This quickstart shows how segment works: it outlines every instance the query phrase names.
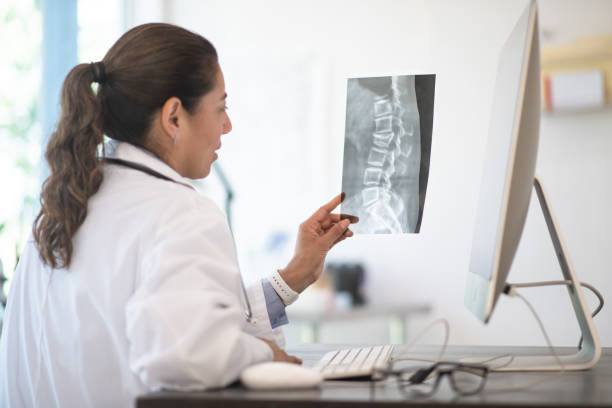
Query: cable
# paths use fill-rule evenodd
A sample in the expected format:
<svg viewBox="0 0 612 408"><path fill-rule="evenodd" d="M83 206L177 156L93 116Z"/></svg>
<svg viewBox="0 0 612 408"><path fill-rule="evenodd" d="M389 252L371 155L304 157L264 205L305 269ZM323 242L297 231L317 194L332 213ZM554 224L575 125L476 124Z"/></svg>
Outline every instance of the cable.
<svg viewBox="0 0 612 408"><path fill-rule="evenodd" d="M448 344L450 331L450 327L447 319L442 318L433 321L419 332L410 343L407 344L406 348L409 349L428 331L437 324L443 324L445 329L444 342L436 360L432 359L412 357L393 357L389 360L392 362L403 361L411 361L432 363L436 363L440 361L445 351ZM510 359L505 363L496 367L491 367L492 370L504 368L512 363L515 357L513 354L504 354L496 356L480 361L473 362L476 364L484 364L502 358L507 357Z"/></svg>
<svg viewBox="0 0 612 408"><path fill-rule="evenodd" d="M604 299L600 292L594 287L591 285L587 283L581 282L581 285L587 288L593 292L595 294L599 301L599 303L598 307L594 310L591 316L593 318L601 311L604 305ZM582 349L583 337L582 335L581 335L578 346L578 349Z"/></svg>
<svg viewBox="0 0 612 408"><path fill-rule="evenodd" d="M443 345L438 355L436 360L423 358L409 357L394 357L390 359L391 362L404 361L412 361L434 363L439 362L446 349L448 343L450 328L447 319L442 318L432 322L421 330L407 346L407 349L411 348L424 334L437 324L443 324L445 331L445 336ZM539 318L527 300L515 291L512 291L510 295L522 298L530 308L536 317L553 353L556 357L562 371L561 373L549 375L536 381L527 384L523 386L494 389L487 388L482 392L512 392L521 391L558 377L563 373L564 368L549 339ZM503 354L473 363L478 364L485 364L505 357L509 358L507 362L498 366L490 366L491 372L508 366L514 361L515 356L511 354Z"/></svg>
<svg viewBox="0 0 612 408"><path fill-rule="evenodd" d="M565 367L561 361L558 354L553 346L551 341L540 318L535 309L527 299L515 290L511 289L510 293L514 292L514 296L518 297L525 303L532 313L536 320L544 336L548 346L555 359L561 368L561 372L565 371Z"/></svg>
<svg viewBox="0 0 612 408"><path fill-rule="evenodd" d="M572 281L553 281L513 284L506 284L504 291L507 295L520 298L528 307L536 319L550 350L560 367L560 372L558 373L546 376L536 381L527 384L523 386L512 387L496 389L486 389L485 392L512 392L521 391L551 380L559 377L566 373L565 368L559 356L553 346L541 320L535 309L526 298L516 291L516 288L522 287L526 288L533 287L545 286L562 285L573 286ZM593 292L599 300L599 305L592 314L593 318L603 307L604 301L603 297L599 291L591 285L587 283L581 282L580 284ZM509 365L512 359L506 365L495 368L499 369ZM582 336L578 347L580 348L582 341Z"/></svg>
<svg viewBox="0 0 612 408"><path fill-rule="evenodd" d="M525 287L544 286L542 281L538 283L513 285L507 284L503 292L510 296L520 298L525 303L532 313L536 320L544 336L550 350L560 367L560 372L555 374L548 375L540 379L522 386L492 389L490 388L483 390L488 393L495 392L513 392L522 391L545 382L559 377L565 373L565 368L558 354L552 345L550 339L540 318L535 309L527 299L515 290L516 287ZM512 354L510 362L491 370L499 369L509 365L515 357ZM556 283L550 282L551 285L561 284L565 284L564 281L556 281L562 283ZM500 356L489 360L493 360L502 357Z"/></svg>
<svg viewBox="0 0 612 408"><path fill-rule="evenodd" d="M509 294L507 293L513 289L511 288L526 288L546 286L565 285L570 287L574 286L573 282L569 280L565 280L563 281L547 281L537 282L521 283L513 284L507 283L504 289L504 293ZM593 286L589 284L584 282L580 282L580 285L590 290L598 299L599 303L596 309L592 312L591 317L595 317L602 309L604 304L604 299L600 292ZM578 344L578 349L582 348L583 339L582 334Z"/></svg>
<svg viewBox="0 0 612 408"><path fill-rule="evenodd" d="M496 366L490 366L491 371L499 370L508 366L515 360L515 356L511 354L504 354L482 360L476 361L470 361L471 364L477 364L486 365L486 363L499 359L507 357L509 360L503 364ZM441 360L436 360L423 358L409 357L402 357L400 358L393 358L392 361L411 361L432 363L436 363Z"/></svg>
<svg viewBox="0 0 612 408"><path fill-rule="evenodd" d="M389 362L404 361L414 361L433 362L435 363L440 361L447 347L449 339L450 327L447 319L443 318L435 320L426 326L415 336L411 342L406 345L406 349L410 349L423 335L433 327L438 324L442 324L445 330L444 341L436 360L424 359L419 358L397 357L392 357Z"/></svg>
<svg viewBox="0 0 612 408"><path fill-rule="evenodd" d="M484 365L487 363L503 358L508 357L509 359L507 362L499 366L490 366L491 371L499 370L508 366L514 361L515 357L513 354L504 354L496 356L487 359L475 362L476 364L480 364Z"/></svg>
<svg viewBox="0 0 612 408"><path fill-rule="evenodd" d="M548 347L560 368L560 372L558 373L546 376L538 380L522 386L494 389L487 388L482 392L512 392L521 391L535 386L555 378L557 378L566 373L565 367L553 345L538 314L535 309L525 297L516 291L516 288L525 288L545 286L564 285L572 287L573 283L568 280L564 281L551 281L511 284L505 284L504 293L510 296L520 298L526 305L534 316L547 343ZM447 319L439 319L434 321L421 330L407 346L407 350L411 347L429 330L434 326L438 324L443 324L445 329L445 337L444 342L436 360L420 358L404 357L399 357L391 358L390 362L403 361L415 361L435 363L440 361L445 351L448 343L450 329ZM490 367L492 371L499 370L508 366L514 361L515 356L511 354L505 354L496 356L477 362L477 364L485 364L508 356L509 360L503 364L495 367ZM596 309L592 312L591 316L594 317L602 310L604 303L604 299L600 292L594 287L588 283L580 282L580 285L590 290L599 299L599 304ZM583 340L582 335L578 346L580 349Z"/></svg>

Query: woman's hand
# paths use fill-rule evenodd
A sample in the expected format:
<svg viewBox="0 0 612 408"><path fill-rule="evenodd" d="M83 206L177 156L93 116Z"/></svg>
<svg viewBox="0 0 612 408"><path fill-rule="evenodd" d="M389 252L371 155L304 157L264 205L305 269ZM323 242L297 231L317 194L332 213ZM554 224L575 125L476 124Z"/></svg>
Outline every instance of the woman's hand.
<svg viewBox="0 0 612 408"><path fill-rule="evenodd" d="M358 222L358 217L330 213L344 200L344 192L335 197L328 203L324 205L308 219L300 225L297 240L294 257L285 269L279 271L280 275L293 290L299 293L319 278L322 272L325 258L329 250L337 243L353 235L352 231L347 227L352 223Z"/></svg>
<svg viewBox="0 0 612 408"><path fill-rule="evenodd" d="M266 343L272 349L273 353L273 360L298 364L302 363L301 359L295 356L289 355L283 350L274 342L264 338L258 337L258 339Z"/></svg>

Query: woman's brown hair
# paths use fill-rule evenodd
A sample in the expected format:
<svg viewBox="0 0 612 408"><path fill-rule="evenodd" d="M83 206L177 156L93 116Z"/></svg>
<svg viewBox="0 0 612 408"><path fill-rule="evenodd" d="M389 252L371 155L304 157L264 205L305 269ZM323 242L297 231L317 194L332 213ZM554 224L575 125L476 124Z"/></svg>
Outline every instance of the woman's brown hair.
<svg viewBox="0 0 612 408"><path fill-rule="evenodd" d="M72 255L72 238L86 218L88 199L97 192L103 180L103 147L104 135L152 150L152 141L147 138L153 117L170 97L178 97L186 111L193 113L200 98L214 87L216 75L219 68L216 50L211 43L201 36L179 27L168 24L154 23L135 27L124 34L106 54L100 64L79 64L71 70L64 81L61 93L61 116L56 130L50 138L45 155L50 169L50 175L43 184L40 201L41 209L34 222L33 233L42 261L53 268L69 267ZM94 81L99 82L97 92L91 87Z"/></svg>

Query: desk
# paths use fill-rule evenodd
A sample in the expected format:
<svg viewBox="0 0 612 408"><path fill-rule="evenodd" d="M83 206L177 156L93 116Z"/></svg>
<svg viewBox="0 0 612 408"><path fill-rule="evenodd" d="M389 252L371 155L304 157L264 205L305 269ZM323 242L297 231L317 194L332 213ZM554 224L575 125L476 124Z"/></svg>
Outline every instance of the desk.
<svg viewBox="0 0 612 408"><path fill-rule="evenodd" d="M397 389L393 380L376 385L372 395L369 381L325 381L319 389L287 391L251 391L237 385L221 390L194 393L160 392L141 396L137 401L137 408L182 407L285 407L297 408L316 407L389 407L399 406L458 407L485 406L505 407L528 406L565 407L605 406L612 407L612 348L605 348L601 359L596 367L588 371L568 372L524 391L503 393L488 391L494 388L514 387L531 383L551 373L490 373L484 393L474 396L456 398L445 380L432 398L408 400ZM546 354L547 348L540 347L521 347L505 348L497 347L449 346L444 359L453 360L468 356L497 355L510 352L524 355ZM289 352L304 358L304 365L311 366L328 350L340 347L315 344L301 346ZM413 348L412 356L434 357L438 349L430 346ZM560 354L572 352L570 348L558 348ZM402 346L397 346L394 355L402 353Z"/></svg>

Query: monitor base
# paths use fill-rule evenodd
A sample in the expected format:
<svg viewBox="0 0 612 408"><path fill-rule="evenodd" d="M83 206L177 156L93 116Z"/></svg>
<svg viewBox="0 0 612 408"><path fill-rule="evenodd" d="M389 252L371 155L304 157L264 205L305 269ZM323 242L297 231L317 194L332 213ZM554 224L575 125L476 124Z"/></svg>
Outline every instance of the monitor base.
<svg viewBox="0 0 612 408"><path fill-rule="evenodd" d="M592 317L585 300L580 282L577 277L569 260L568 252L562 240L558 226L541 181L536 177L534 181L534 186L561 269L578 323L583 337L583 345L575 354L554 356L553 354L536 356L514 355L511 362L498 368L493 367L491 371L566 371L585 370L594 366L599 360L601 356L601 348L598 336ZM489 358L471 358L460 361L473 363L485 361Z"/></svg>
<svg viewBox="0 0 612 408"><path fill-rule="evenodd" d="M511 353L507 354L507 358L499 358L500 364L488 364L491 372L510 372L525 371L545 372L578 371L590 369L596 364L599 358L593 351L583 348L576 353L568 355L558 355L556 358L552 353L548 355L518 355ZM482 364L483 361L489 361L491 356L483 356L460 359L460 363L471 364ZM559 365L559 360L562 365Z"/></svg>

